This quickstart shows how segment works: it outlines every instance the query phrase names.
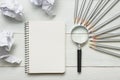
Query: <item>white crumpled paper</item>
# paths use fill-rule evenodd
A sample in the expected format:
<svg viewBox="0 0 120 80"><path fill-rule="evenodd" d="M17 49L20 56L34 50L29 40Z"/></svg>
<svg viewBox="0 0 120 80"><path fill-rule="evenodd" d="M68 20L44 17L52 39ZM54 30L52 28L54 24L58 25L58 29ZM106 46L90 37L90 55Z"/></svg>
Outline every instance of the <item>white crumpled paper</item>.
<svg viewBox="0 0 120 80"><path fill-rule="evenodd" d="M47 15L54 17L56 15L53 13L53 9L55 2L55 0L31 0L31 1L34 5L39 6L47 13Z"/></svg>
<svg viewBox="0 0 120 80"><path fill-rule="evenodd" d="M24 18L23 11L23 7L15 0L3 0L3 1L0 5L0 10L3 15L13 18L18 21L22 21Z"/></svg>
<svg viewBox="0 0 120 80"><path fill-rule="evenodd" d="M0 31L0 59L2 59L8 62L14 64L12 63L20 64L21 63L21 59L18 58L9 54L9 52L11 49L14 42L13 37L13 33L6 31Z"/></svg>

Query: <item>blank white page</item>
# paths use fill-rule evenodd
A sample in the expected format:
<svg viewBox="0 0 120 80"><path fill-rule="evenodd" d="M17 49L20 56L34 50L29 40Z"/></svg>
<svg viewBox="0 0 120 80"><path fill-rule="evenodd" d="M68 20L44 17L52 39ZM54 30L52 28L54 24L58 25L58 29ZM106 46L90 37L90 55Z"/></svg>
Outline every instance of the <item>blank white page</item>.
<svg viewBox="0 0 120 80"><path fill-rule="evenodd" d="M43 21L44 22L37 21L30 21L29 24L29 72L27 73L64 73L65 71L65 25L63 22Z"/></svg>

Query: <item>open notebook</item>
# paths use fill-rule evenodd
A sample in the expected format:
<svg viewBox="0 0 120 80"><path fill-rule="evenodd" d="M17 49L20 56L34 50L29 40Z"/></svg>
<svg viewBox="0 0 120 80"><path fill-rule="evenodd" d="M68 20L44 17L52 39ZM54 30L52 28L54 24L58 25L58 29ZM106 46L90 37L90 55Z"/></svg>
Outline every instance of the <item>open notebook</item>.
<svg viewBox="0 0 120 80"><path fill-rule="evenodd" d="M55 21L57 22L49 21L42 21L44 22L36 21L30 21L25 24L25 49L26 55L25 62L26 66L25 68L25 72L30 73L64 73L65 71L65 24L63 22Z"/></svg>

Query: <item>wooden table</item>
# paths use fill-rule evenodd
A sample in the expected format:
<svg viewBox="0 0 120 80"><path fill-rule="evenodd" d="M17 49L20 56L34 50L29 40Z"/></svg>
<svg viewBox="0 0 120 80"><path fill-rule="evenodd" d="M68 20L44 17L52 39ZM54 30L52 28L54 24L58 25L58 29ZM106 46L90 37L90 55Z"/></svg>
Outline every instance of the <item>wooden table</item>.
<svg viewBox="0 0 120 80"><path fill-rule="evenodd" d="M77 58L76 53L76 46L71 42L70 35L70 31L72 27L73 23L73 18L74 4L74 0L56 0L56 8L55 6L56 17L52 19L45 15L43 11L40 9L32 5L29 0L18 0L20 4L21 3L23 5L25 14L26 20L38 20L43 21L50 20L54 21L56 20L61 21L61 20L65 22L66 24L66 70L65 74L46 74L32 75L28 75L24 73L24 53L25 55L24 48L24 22L20 23L13 20L7 18L1 15L0 16L0 30L7 30L12 31L14 32L14 36L15 42L11 52L9 53L15 55L20 58L22 59L22 63L19 65L12 65L1 60L0 61L0 79L3 80L120 80L120 59L113 56L102 53L95 51L90 48L89 47L89 43L83 47L83 48L82 73L80 74L78 74L76 70L76 62ZM120 3L119 3L100 21L102 22L109 18L120 11ZM120 24L120 18L116 20L108 25L103 28L106 29L110 27L115 25ZM120 43L108 43L109 45L113 45L120 46ZM116 33L120 32L120 30L113 31L115 32L110 33L111 35ZM94 4L95 4L97 0L94 0Z"/></svg>

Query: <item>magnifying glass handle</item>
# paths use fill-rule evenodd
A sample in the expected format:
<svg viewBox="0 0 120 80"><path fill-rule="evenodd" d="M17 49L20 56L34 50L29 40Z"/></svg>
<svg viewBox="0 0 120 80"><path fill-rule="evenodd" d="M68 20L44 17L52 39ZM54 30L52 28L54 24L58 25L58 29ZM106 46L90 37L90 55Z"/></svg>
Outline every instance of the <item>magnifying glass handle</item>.
<svg viewBox="0 0 120 80"><path fill-rule="evenodd" d="M82 56L82 51L83 50L79 49L77 51L77 72L80 73L81 72L81 68Z"/></svg>

